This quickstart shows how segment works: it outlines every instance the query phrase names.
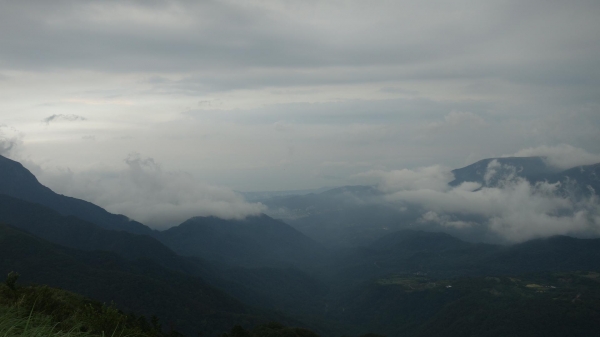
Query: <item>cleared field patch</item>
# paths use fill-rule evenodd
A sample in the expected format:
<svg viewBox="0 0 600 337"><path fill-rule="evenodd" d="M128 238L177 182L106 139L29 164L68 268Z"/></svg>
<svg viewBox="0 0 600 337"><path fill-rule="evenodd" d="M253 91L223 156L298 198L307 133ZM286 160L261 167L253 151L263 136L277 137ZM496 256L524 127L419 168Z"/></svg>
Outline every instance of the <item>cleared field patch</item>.
<svg viewBox="0 0 600 337"><path fill-rule="evenodd" d="M420 277L401 275L395 275L377 280L377 284L385 286L399 286L403 288L407 291L421 291L440 287L444 287L448 286L448 283L443 281L435 281L428 279L424 277Z"/></svg>

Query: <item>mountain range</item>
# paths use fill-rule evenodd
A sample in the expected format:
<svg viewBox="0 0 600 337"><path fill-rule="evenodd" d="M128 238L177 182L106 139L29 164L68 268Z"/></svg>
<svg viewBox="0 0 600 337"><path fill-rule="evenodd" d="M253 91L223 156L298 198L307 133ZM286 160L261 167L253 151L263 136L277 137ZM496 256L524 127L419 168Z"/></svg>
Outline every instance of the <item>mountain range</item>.
<svg viewBox="0 0 600 337"><path fill-rule="evenodd" d="M444 231L470 241L482 241L499 243L501 240L487 232L476 228L458 230L435 222L419 223L424 211L419 205L404 204L400 206L387 200L384 193L375 186L345 186L322 192L291 196L256 199L268 207L267 214L282 219L293 227L319 243L336 248L358 247L367 245L390 232L417 227L429 231ZM454 179L447 184L450 189L466 182L478 184L480 188L501 188L498 183L504 183L509 180L523 179L533 185L543 182L557 185L556 195L576 200L597 195L600 190L600 164L578 166L565 170L554 167L543 157L504 157L486 159L452 171ZM463 220L475 222L485 220L468 214L459 214Z"/></svg>
<svg viewBox="0 0 600 337"><path fill-rule="evenodd" d="M247 328L271 321L310 329L323 336L357 335L375 333L391 336L502 335L561 335L586 336L600 328L600 240L556 236L507 245L465 241L452 235L423 226L418 231L406 224L414 220L418 210L398 210L392 204L363 202L382 197L379 189L369 186L347 186L318 193L270 198L262 201L270 208L294 214L284 222L263 214L237 221L211 217L195 217L165 231L153 230L122 215L116 215L88 202L55 193L43 185L18 162L0 156L0 272L19 271L23 283L41 283L74 291L103 302L113 302L122 310L149 317L155 315L187 335L217 336L237 325ZM560 170L550 167L543 158L489 158L454 172L454 186L467 181L491 187L497 182L486 178L484 168L495 165L533 183L544 181L569 185L582 195L598 189L599 164Z"/></svg>

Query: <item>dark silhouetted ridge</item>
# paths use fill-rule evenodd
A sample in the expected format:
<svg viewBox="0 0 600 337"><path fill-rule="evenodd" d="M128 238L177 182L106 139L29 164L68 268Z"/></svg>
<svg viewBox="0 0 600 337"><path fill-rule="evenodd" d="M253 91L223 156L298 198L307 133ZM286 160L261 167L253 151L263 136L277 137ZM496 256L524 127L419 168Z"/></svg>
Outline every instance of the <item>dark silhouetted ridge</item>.
<svg viewBox="0 0 600 337"><path fill-rule="evenodd" d="M135 312L146 316L157 315L167 322L172 322L178 330L190 335L195 335L200 331L213 335L217 332L225 332L236 324L253 324L270 321L262 313L251 308L208 284L199 278L165 268L148 259L128 261L115 254L106 252L87 252L59 246L7 225L0 224L0 274L5 275L10 271L19 271L23 284L32 283L41 283L75 292L106 303L114 302L125 312Z"/></svg>
<svg viewBox="0 0 600 337"><path fill-rule="evenodd" d="M19 163L4 157L0 155L0 194L4 194L31 202L38 203L54 210L64 215L72 215L84 220L94 223L106 229L121 230L139 234L151 234L154 232L150 228L138 222L131 220L123 215L117 215L110 213L98 206L86 201L58 194L39 183L39 182L33 174Z"/></svg>
<svg viewBox="0 0 600 337"><path fill-rule="evenodd" d="M128 259L146 258L151 259L164 266L175 269L186 269L182 258L158 241L150 236L133 234L129 232L108 230L73 216L64 216L55 211L38 204L28 202L5 195L0 195L0 222L22 229L45 240L67 247L84 250L98 250L114 252Z"/></svg>
<svg viewBox="0 0 600 337"><path fill-rule="evenodd" d="M200 257L208 260L219 261L238 266L254 266L306 265L317 262L319 257L324 253L324 249L310 239L282 221L273 219L265 215L248 217L242 220L226 220L214 217L194 217L177 226L160 233L159 239L176 252L183 255Z"/></svg>

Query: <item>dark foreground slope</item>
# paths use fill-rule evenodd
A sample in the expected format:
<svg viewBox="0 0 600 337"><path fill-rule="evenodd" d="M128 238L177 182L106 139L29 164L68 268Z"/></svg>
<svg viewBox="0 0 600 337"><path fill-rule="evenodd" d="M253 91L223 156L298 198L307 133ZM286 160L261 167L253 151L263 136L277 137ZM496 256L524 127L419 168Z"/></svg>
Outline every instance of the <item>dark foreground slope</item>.
<svg viewBox="0 0 600 337"><path fill-rule="evenodd" d="M4 194L24 200L40 204L57 211L64 215L72 215L84 220L91 222L107 229L128 231L128 232L140 234L152 234L153 231L148 227L138 222L131 220L125 216L112 214L98 206L86 201L58 194L41 184L32 173L17 162L4 157L0 155L0 194Z"/></svg>
<svg viewBox="0 0 600 337"><path fill-rule="evenodd" d="M150 318L132 313L125 314L112 305L108 305L89 299L78 294L59 289L46 286L20 286L12 273L7 279L6 285L0 283L0 335L8 337L12 336L79 337L111 336L116 337L132 336L143 337L173 337L182 336L170 322L166 322L155 316ZM267 323L247 330L238 325L232 327L229 333L222 335L236 337L240 336L255 337L319 337L307 329L288 327L278 323Z"/></svg>
<svg viewBox="0 0 600 337"><path fill-rule="evenodd" d="M207 284L201 279L167 269L150 260L128 261L114 254L106 252L86 252L60 247L6 225L0 225L0 275L13 270L20 272L24 282L42 283L74 291L106 303L115 302L122 310L134 312L148 316L156 315L173 324L180 330L190 335L203 332L209 335L227 330L236 323L248 326L270 320L262 313L245 305L233 298Z"/></svg>
<svg viewBox="0 0 600 337"><path fill-rule="evenodd" d="M71 292L46 286L20 286L17 276L10 274L5 285L0 283L0 336L82 337L109 336L165 337L173 334L161 331L160 322L155 319L151 321L144 317L124 313L115 308Z"/></svg>
<svg viewBox="0 0 600 337"><path fill-rule="evenodd" d="M192 277L200 277L211 285L254 307L270 308L288 313L311 312L327 290L325 285L304 272L291 268L279 268L267 267L250 269L219 264L212 264L200 259L180 256L155 239L144 235L138 235L122 231L107 230L73 216L64 216L46 207L3 195L0 195L0 222L22 229L43 239L59 245L86 251L96 251L113 252L128 260L146 259L167 269L184 273ZM45 282L42 278L38 282Z"/></svg>

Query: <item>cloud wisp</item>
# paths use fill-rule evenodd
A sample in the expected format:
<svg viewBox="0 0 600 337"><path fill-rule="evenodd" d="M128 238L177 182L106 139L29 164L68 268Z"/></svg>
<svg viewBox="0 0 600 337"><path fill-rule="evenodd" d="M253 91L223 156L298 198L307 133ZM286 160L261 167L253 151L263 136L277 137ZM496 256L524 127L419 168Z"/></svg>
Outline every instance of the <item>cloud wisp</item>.
<svg viewBox="0 0 600 337"><path fill-rule="evenodd" d="M22 135L14 128L0 123L0 155L4 156L9 157L15 152L17 146L21 143L22 139Z"/></svg>
<svg viewBox="0 0 600 337"><path fill-rule="evenodd" d="M45 169L40 171L40 180L55 191L95 203L112 212L122 214L155 228L162 229L177 225L193 216L215 216L226 219L241 219L247 216L260 214L265 208L261 203L247 203L242 196L230 189L201 183L185 172L164 171L161 166L151 158L146 158L132 152L125 160L125 167L120 169L98 168L80 172L74 172L68 169Z"/></svg>
<svg viewBox="0 0 600 337"><path fill-rule="evenodd" d="M67 121L71 122L78 121L85 121L88 119L86 118L78 115L72 114L54 114L43 119L42 122L43 123L47 125L50 125L50 123L62 121Z"/></svg>

